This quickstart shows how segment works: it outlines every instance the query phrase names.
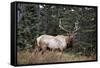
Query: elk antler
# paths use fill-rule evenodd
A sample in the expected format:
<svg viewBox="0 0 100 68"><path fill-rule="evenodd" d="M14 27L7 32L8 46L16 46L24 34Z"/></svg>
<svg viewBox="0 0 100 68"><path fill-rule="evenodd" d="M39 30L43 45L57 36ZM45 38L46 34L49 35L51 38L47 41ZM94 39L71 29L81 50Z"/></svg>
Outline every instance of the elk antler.
<svg viewBox="0 0 100 68"><path fill-rule="evenodd" d="M72 32L77 32L78 31L80 27L78 26L79 22L78 19L75 23L74 31Z"/></svg>
<svg viewBox="0 0 100 68"><path fill-rule="evenodd" d="M59 21L59 27L63 30L69 34L67 35L75 34L76 36L78 29L79 31L79 27L78 24L79 26L79 22L78 19L75 23L74 30L73 31L69 31L65 29L62 25L61 18Z"/></svg>
<svg viewBox="0 0 100 68"><path fill-rule="evenodd" d="M59 27L63 30L67 32L69 32L69 31L62 27L64 26L60 25L63 24L61 22L61 18L59 21Z"/></svg>

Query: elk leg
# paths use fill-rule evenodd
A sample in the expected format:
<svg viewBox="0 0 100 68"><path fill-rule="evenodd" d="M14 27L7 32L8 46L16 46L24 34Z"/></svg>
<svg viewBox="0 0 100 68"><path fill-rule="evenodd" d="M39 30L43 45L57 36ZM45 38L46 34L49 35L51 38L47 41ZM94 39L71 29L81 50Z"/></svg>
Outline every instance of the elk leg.
<svg viewBox="0 0 100 68"><path fill-rule="evenodd" d="M40 50L41 49L37 46L35 46L34 51L35 54L39 52Z"/></svg>
<svg viewBox="0 0 100 68"><path fill-rule="evenodd" d="M63 52L63 48L60 48L61 53L60 58L62 58Z"/></svg>
<svg viewBox="0 0 100 68"><path fill-rule="evenodd" d="M44 44L44 47L42 47L42 53L43 55L46 50L47 48Z"/></svg>

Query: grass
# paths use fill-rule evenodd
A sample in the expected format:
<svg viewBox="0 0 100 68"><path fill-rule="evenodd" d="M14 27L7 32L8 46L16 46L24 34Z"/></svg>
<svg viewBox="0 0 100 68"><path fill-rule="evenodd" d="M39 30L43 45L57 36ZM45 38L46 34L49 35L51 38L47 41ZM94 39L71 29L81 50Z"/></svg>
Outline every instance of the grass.
<svg viewBox="0 0 100 68"><path fill-rule="evenodd" d="M17 63L20 64L32 64L45 63L49 63L62 62L66 62L79 61L83 61L96 60L96 56L95 55L93 56L87 56L81 55L77 55L70 53L63 52L63 53L55 51L47 51L42 54L42 52L35 52L37 53L33 52L35 51L31 52L29 50L25 50L23 51L17 52Z"/></svg>

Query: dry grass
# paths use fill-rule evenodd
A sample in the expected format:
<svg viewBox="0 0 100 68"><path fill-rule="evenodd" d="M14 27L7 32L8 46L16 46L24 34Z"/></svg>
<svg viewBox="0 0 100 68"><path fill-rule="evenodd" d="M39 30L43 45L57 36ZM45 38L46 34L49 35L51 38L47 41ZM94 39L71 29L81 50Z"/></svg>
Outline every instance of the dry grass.
<svg viewBox="0 0 100 68"><path fill-rule="evenodd" d="M61 62L65 62L78 61L83 61L96 60L96 56L85 56L72 54L57 52L58 51L53 52L55 51L47 51L42 54L42 52L35 52L37 53L33 52L32 53L27 50L26 51L18 52L17 55L17 63L20 64L32 64L45 63L50 63Z"/></svg>

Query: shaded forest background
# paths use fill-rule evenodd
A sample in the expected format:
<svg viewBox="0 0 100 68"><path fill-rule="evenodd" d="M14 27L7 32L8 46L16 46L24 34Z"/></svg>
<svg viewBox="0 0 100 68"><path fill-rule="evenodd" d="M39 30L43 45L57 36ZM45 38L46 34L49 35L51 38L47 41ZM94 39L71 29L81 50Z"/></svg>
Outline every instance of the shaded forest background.
<svg viewBox="0 0 100 68"><path fill-rule="evenodd" d="M97 39L96 37L97 33L96 31L97 25L96 26L97 21L96 17L97 8L93 7L75 6L60 5L56 5L50 4L52 5L46 4L23 4L19 3L18 5L17 3L17 50L19 51L27 49L34 49L34 48L36 45L36 38L40 36L41 35L46 34L55 36L58 35L66 35L67 33L59 28L59 19L62 19L62 23L64 28L67 30L72 31L74 28L75 22L76 22L80 23L78 25L79 29L77 33L77 35L75 39L74 48L73 50L69 50L69 52L73 51L72 52L77 54L92 55L96 55Z"/></svg>

